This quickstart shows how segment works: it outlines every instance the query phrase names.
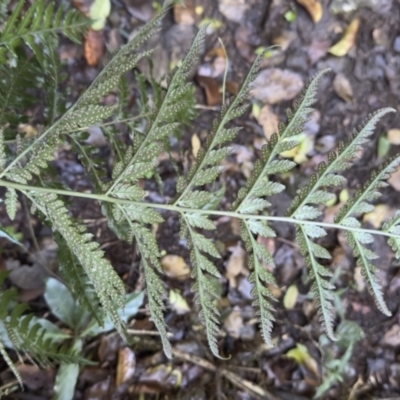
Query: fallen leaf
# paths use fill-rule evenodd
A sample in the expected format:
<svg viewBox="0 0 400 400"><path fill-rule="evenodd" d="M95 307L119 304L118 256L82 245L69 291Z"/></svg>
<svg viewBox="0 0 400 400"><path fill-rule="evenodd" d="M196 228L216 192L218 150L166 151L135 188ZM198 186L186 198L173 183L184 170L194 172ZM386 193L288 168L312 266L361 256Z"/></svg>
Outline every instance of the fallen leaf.
<svg viewBox="0 0 400 400"><path fill-rule="evenodd" d="M379 28L375 28L372 32L372 36L374 40L374 41L378 46L382 46L387 47L389 43L389 39L388 35L385 31L384 29Z"/></svg>
<svg viewBox="0 0 400 400"><path fill-rule="evenodd" d="M192 151L193 156L196 158L199 150L200 150L201 146L201 143L199 138L197 134L193 134L191 139Z"/></svg>
<svg viewBox="0 0 400 400"><path fill-rule="evenodd" d="M136 362L135 353L128 347L126 347L118 350L118 359L116 377L116 386L117 386L130 380L134 375L136 368Z"/></svg>
<svg viewBox="0 0 400 400"><path fill-rule="evenodd" d="M197 15L201 16L204 12L204 7L202 6L196 6L195 9L196 16Z"/></svg>
<svg viewBox="0 0 400 400"><path fill-rule="evenodd" d="M394 347L398 347L400 344L400 326L399 324L395 324L386 332L382 340L382 344L387 346Z"/></svg>
<svg viewBox="0 0 400 400"><path fill-rule="evenodd" d="M292 42L297 38L297 35L292 31L282 31L279 36L273 38L272 43L275 45L279 46L281 51L286 51L289 47ZM270 49L262 47L261 48L262 52L263 51L265 55L269 55L270 58L273 54Z"/></svg>
<svg viewBox="0 0 400 400"><path fill-rule="evenodd" d="M391 144L396 145L400 145L400 129L389 129L387 133L387 139Z"/></svg>
<svg viewBox="0 0 400 400"><path fill-rule="evenodd" d="M391 145L391 144L385 135L381 134L378 140L377 151L377 156L380 158L385 157L388 153L390 149Z"/></svg>
<svg viewBox="0 0 400 400"><path fill-rule="evenodd" d="M170 290L169 293L169 302L171 306L171 307L178 315L182 315L190 311L190 308L187 302L182 296L179 290Z"/></svg>
<svg viewBox="0 0 400 400"><path fill-rule="evenodd" d="M286 69L270 68L261 71L253 84L253 88L250 93L253 98L267 104L276 104L284 101L291 100L297 96L300 93L304 86L303 80L300 74L294 72Z"/></svg>
<svg viewBox="0 0 400 400"><path fill-rule="evenodd" d="M309 353L307 347L302 344L298 343L297 342L296 348L289 350L286 354L288 357L293 359L299 364L303 365L311 372L317 377L319 377L319 374L318 365L316 361Z"/></svg>
<svg viewBox="0 0 400 400"><path fill-rule="evenodd" d="M241 22L243 18L245 13L250 7L246 0L219 0L219 4L218 7L221 14L222 14L229 20L239 23Z"/></svg>
<svg viewBox="0 0 400 400"><path fill-rule="evenodd" d="M292 140L298 140L299 144L295 147L290 150L282 152L280 155L283 157L293 159L297 164L301 164L307 160L307 154L313 150L314 144L313 138L308 135L304 134L300 134L289 138Z"/></svg>
<svg viewBox="0 0 400 400"><path fill-rule="evenodd" d="M331 44L332 43L328 40L319 40L315 39L314 41L313 39L310 45L307 49L307 54L310 60L310 64L312 65L314 64L326 55Z"/></svg>
<svg viewBox="0 0 400 400"><path fill-rule="evenodd" d="M227 81L226 84L226 88L229 93L235 96L238 94L239 90L239 83L237 82Z"/></svg>
<svg viewBox="0 0 400 400"><path fill-rule="evenodd" d="M352 87L348 78L342 73L338 73L335 77L334 81L333 82L333 86L336 93L340 98L347 102L351 102L353 98L353 92Z"/></svg>
<svg viewBox="0 0 400 400"><path fill-rule="evenodd" d="M92 4L89 9L89 18L93 21L91 25L92 30L96 31L101 30L105 27L107 17L108 17L111 11L111 0L94 0Z"/></svg>
<svg viewBox="0 0 400 400"><path fill-rule="evenodd" d="M225 276L229 281L231 287L236 288L237 284L236 278L241 274L246 275L249 273L245 265L246 257L246 253L242 247L239 241L236 246L229 247L229 249L232 253L227 263Z"/></svg>
<svg viewBox="0 0 400 400"><path fill-rule="evenodd" d="M87 64L92 67L97 66L103 56L104 52L104 34L103 30L95 30L89 29L85 37L84 44L84 54Z"/></svg>
<svg viewBox="0 0 400 400"><path fill-rule="evenodd" d="M263 128L264 136L269 140L273 134L278 132L279 119L278 115L273 112L272 107L268 105L264 105L260 110L259 114L256 118L258 122Z"/></svg>
<svg viewBox="0 0 400 400"><path fill-rule="evenodd" d="M167 276L174 278L181 279L185 279L189 276L190 270L188 266L182 257L177 255L165 255L161 260L161 265L163 270Z"/></svg>
<svg viewBox="0 0 400 400"><path fill-rule="evenodd" d="M235 338L239 338L240 336L240 332L243 326L243 318L239 308L236 305L235 307L224 321L224 327L231 337Z"/></svg>
<svg viewBox="0 0 400 400"><path fill-rule="evenodd" d="M388 219L391 214L393 214L393 213L389 207L385 204L379 204L374 206L374 208L371 212L367 213L363 216L363 222L368 222L372 225L377 229L379 229L384 221Z"/></svg>
<svg viewBox="0 0 400 400"><path fill-rule="evenodd" d="M85 143L95 147L99 147L106 146L108 143L105 137L101 128L97 126L90 126L87 130L88 134L89 132L89 136L85 141Z"/></svg>
<svg viewBox="0 0 400 400"><path fill-rule="evenodd" d="M55 373L55 369L41 369L35 365L24 364L20 364L16 366L17 370L21 377L24 383L24 385L28 390L33 391L41 390L44 394L49 387L53 381Z"/></svg>
<svg viewBox="0 0 400 400"><path fill-rule="evenodd" d="M87 388L84 393L84 400L98 400L110 398L111 394L114 393L113 380L111 376L108 376L107 378L101 381L95 383Z"/></svg>
<svg viewBox="0 0 400 400"><path fill-rule="evenodd" d="M365 280L362 274L362 270L361 267L356 267L354 270L354 272L353 277L358 291L361 292L365 289L366 285Z"/></svg>
<svg viewBox="0 0 400 400"><path fill-rule="evenodd" d="M387 181L395 190L400 192L400 167L396 172L392 173L390 177Z"/></svg>
<svg viewBox="0 0 400 400"><path fill-rule="evenodd" d="M177 24L188 25L192 25L196 22L195 17L195 9L194 2L189 0L185 0L185 6L179 5L180 4L175 4L173 8L173 13L174 19Z"/></svg>
<svg viewBox="0 0 400 400"><path fill-rule="evenodd" d="M359 27L360 23L360 19L354 19L349 25L345 31L341 39L336 44L329 48L328 52L333 55L340 57L345 56L355 44L356 37Z"/></svg>
<svg viewBox="0 0 400 400"><path fill-rule="evenodd" d="M297 286L294 284L290 286L289 287L286 292L284 297L283 302L285 309L289 310L293 309L297 301L298 295L298 290Z"/></svg>
<svg viewBox="0 0 400 400"><path fill-rule="evenodd" d="M317 0L297 0L297 2L305 8L311 17L314 23L316 23L320 21L322 17L323 13L323 9L321 3Z"/></svg>
<svg viewBox="0 0 400 400"><path fill-rule="evenodd" d="M28 124L22 124L22 123L18 125L18 131L19 133L23 133L25 134L24 138L27 139L33 138L37 136L38 135L38 131L37 128L32 125Z"/></svg>
<svg viewBox="0 0 400 400"><path fill-rule="evenodd" d="M147 0L123 0L123 2L130 15L139 20L145 23L149 21L154 13L155 12L159 12L154 8L153 8L156 4Z"/></svg>
<svg viewBox="0 0 400 400"><path fill-rule="evenodd" d="M218 82L214 79L210 77L198 75L197 77L197 81L200 86L204 89L206 97L206 102L208 106L215 106L221 104L221 94L219 91L219 86Z"/></svg>
<svg viewBox="0 0 400 400"><path fill-rule="evenodd" d="M289 10L284 13L284 18L289 22L293 22L297 19L297 15L295 11L293 10Z"/></svg>

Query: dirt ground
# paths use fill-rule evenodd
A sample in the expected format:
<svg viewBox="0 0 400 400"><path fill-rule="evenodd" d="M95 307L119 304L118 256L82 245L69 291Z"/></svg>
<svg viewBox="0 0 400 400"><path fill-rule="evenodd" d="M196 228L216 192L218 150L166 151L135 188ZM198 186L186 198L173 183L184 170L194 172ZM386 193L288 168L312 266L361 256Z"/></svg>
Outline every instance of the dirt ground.
<svg viewBox="0 0 400 400"><path fill-rule="evenodd" d="M275 256L278 287L272 349L263 343L251 303L246 256L239 234L237 221L221 218L217 219L216 244L223 257L216 265L224 277L215 284L222 297L218 305L222 321L219 342L221 353L229 360L217 360L211 354L198 318L198 308L193 302L190 279L177 279L176 267L189 262L187 249L179 237L179 220L175 214L165 212L165 221L156 231L167 275L164 280L167 291L179 294L179 304L168 305L165 316L175 354L172 362L164 356L157 336L137 335L137 346L127 350L118 335L105 334L85 343L83 352L99 364L81 369L74 399L174 399L189 400L312 399L321 384L332 379L320 399L400 399L400 265L378 237L373 248L382 258L378 263L388 305L393 315L389 318L380 313L368 292L341 233L330 232L322 243L333 255L332 268L335 272L337 325L342 324L342 338L334 343L327 339L318 320L315 306L308 294L309 286L304 261L294 240L294 228L284 224L273 224L279 238L262 242ZM253 107L236 123L243 127L215 191L224 187L220 208L229 208L238 189L243 186L261 147L275 130L278 122L286 122L285 111L317 72L327 68L332 69L321 82L316 109L305 129L305 150L294 159L299 164L291 175L283 178L288 189L273 201L273 213L283 215L291 200L326 154L344 140L373 112L383 107L400 108L400 2L396 0L344 0L299 2L283 0L187 0L185 9L177 8L166 17L160 34L151 40L149 46L158 46L154 56L154 75L161 78L185 54L200 22L210 21L205 48L194 77L198 115L194 123L185 128L180 139L182 154L176 153L179 169L192 161L193 142L204 140L221 103L221 89L227 60L219 40L224 44L228 56L227 91L234 94L258 52L271 46L252 94ZM71 203L71 211L89 226L129 290L140 290L142 286L138 255L132 247L118 241L108 229L97 203L82 201ZM389 114L383 118L362 157L346 175L350 194L365 182L372 168L400 150L400 114ZM110 49L116 49L156 12L150 0L113 0L111 13L104 32L104 41ZM98 66L90 67L84 57L83 47L63 40L59 50L68 76L66 83L71 101L92 82L107 56L102 57ZM3 265L15 263L29 269L36 284L27 285L16 277L22 296L39 316L49 315L43 298L43 272L26 256L6 247L1 256ZM36 400L51 398L56 368L38 372L29 366L20 370L26 383L25 391L9 395L13 399ZM77 157L69 149L61 150L54 165L63 183L76 190L84 190L89 184ZM149 201L166 202L174 197L177 174L166 157L160 160L159 173L163 182L161 191L157 181L145 182ZM56 262L49 229L34 220L31 230L25 222L26 216L22 211L15 221L15 229L23 233L23 240L31 243L33 231L45 255ZM384 216L400 206L400 176L396 176L379 201ZM115 380L124 350L130 354L129 379L116 386ZM144 305L131 325L132 329L155 331ZM99 146L102 157L111 157L107 146ZM379 215L375 214L364 223L373 227ZM136 85L132 75L132 105L135 102ZM0 217L0 223L8 224L5 214ZM324 218L335 210L333 205Z"/></svg>

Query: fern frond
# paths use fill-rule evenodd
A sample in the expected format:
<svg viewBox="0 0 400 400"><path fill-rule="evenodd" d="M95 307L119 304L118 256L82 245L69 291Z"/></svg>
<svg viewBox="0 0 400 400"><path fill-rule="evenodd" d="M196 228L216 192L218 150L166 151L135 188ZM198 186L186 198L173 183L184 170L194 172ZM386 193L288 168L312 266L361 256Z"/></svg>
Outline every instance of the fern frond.
<svg viewBox="0 0 400 400"><path fill-rule="evenodd" d="M162 274L162 268L159 260L160 254L157 243L153 235L149 229L137 223L133 223L132 226L138 249L141 255L141 266L143 270L145 278L148 301L148 307L152 319L161 337L164 352L168 358L172 358L172 350L168 338L167 331L167 327L165 322L163 313L165 308L164 303L165 297L165 291L161 279L157 273Z"/></svg>
<svg viewBox="0 0 400 400"><path fill-rule="evenodd" d="M20 0L11 14L7 19L4 28L0 34L0 62L5 60L3 59L6 49L13 53L22 40L31 48L35 55L39 56L42 51L39 42L51 35L61 32L67 36L71 40L79 43L79 37L83 29L88 26L89 22L82 14L76 10L69 10L64 16L62 8L54 9L54 3L50 1L48 5L44 0L37 0L30 5L24 15L22 11L26 1Z"/></svg>
<svg viewBox="0 0 400 400"><path fill-rule="evenodd" d="M218 297L214 291L212 283L208 277L207 273L219 279L220 274L212 262L206 256L202 254L204 252L220 259L219 254L211 240L206 238L202 235L194 232L189 218L184 215L181 221L182 226L181 231L185 233L183 237L188 240L188 246L190 250L192 268L192 277L195 281L191 291L195 293L195 303L201 306L200 318L205 328L209 346L212 352L216 357L221 358L219 354L217 339L219 320L220 315L217 308L213 302Z"/></svg>
<svg viewBox="0 0 400 400"><path fill-rule="evenodd" d="M6 210L8 215L11 220L14 220L16 215L17 208L18 202L18 198L16 190L12 188L7 188L7 192L6 193L4 203L5 201Z"/></svg>
<svg viewBox="0 0 400 400"><path fill-rule="evenodd" d="M220 166L216 165L231 151L229 147L217 149L218 146L233 139L241 129L236 128L230 129L225 128L228 122L242 115L248 107L247 101L252 83L257 75L262 56L258 56L253 64L239 92L230 105L225 105L223 109L219 120L214 121L212 133L208 136L205 145L198 153L195 162L190 169L186 177L181 176L177 185L177 190L179 195L174 204L182 206L181 202L187 202L187 198L192 191L193 187L200 186L215 181L222 170Z"/></svg>
<svg viewBox="0 0 400 400"><path fill-rule="evenodd" d="M41 366L47 366L53 362L62 362L87 363L87 361L67 346L61 345L55 341L50 339L46 335L46 331L39 323L35 321L33 314L24 314L28 307L25 303L16 304L17 292L14 287L1 292L0 297L0 321L8 337L9 344L17 353L21 359L20 352L36 359ZM5 344L0 340L0 353L16 377L22 387L22 380L13 362L5 350ZM9 272L0 272L0 286L2 285ZM12 305L12 312L8 312Z"/></svg>
<svg viewBox="0 0 400 400"><path fill-rule="evenodd" d="M325 70L317 74L303 94L299 101L295 102L294 111L287 111L288 120L287 125L279 125L279 132L273 135L268 143L262 149L261 160L257 160L253 170L244 188L239 191L237 200L233 204L232 209L240 213L250 213L253 212L245 206L254 199L259 197L278 193L284 189L283 185L273 183L272 186L269 182L268 176L272 174L287 172L297 164L288 160L275 160L279 153L295 147L299 143L295 140L287 140L290 138L302 132L304 123L308 120L310 115L313 110L311 106L316 100L316 95L319 83L322 78L329 70ZM264 203L265 209L270 204ZM269 191L265 189L269 186Z"/></svg>
<svg viewBox="0 0 400 400"><path fill-rule="evenodd" d="M59 272L65 283L72 295L79 303L83 307L94 317L100 326L102 326L104 322L104 312L101 308L99 298L94 287L85 271L80 264L76 256L72 252L64 238L60 235L56 233L53 238L57 244L58 248L57 254L59 262Z"/></svg>
<svg viewBox="0 0 400 400"><path fill-rule="evenodd" d="M299 143L290 138L302 132L304 124L313 110L311 106L315 102L318 84L322 77L328 70L319 73L304 92L303 97L295 104L294 111L287 111L288 121L286 126L280 125L279 132L273 135L267 145L263 146L261 153L261 160L256 160L252 173L245 186L239 192L237 198L232 207L239 214L256 214L267 209L271 205L264 197L277 194L284 190L284 185L269 180L270 175L289 171L297 164L288 160L280 160L275 158L282 152L291 149ZM253 294L256 299L255 303L259 308L260 322L263 337L267 344L271 344L271 336L273 317L272 313L273 309L268 300L273 298L271 292L264 286L265 282L274 286L275 282L271 273L266 271L261 262L274 266L273 258L264 247L256 242L253 235L260 235L266 237L272 237L276 235L264 220L249 219L241 231L241 235L246 244L247 250L251 254L250 263L252 271L250 278L254 285Z"/></svg>
<svg viewBox="0 0 400 400"><path fill-rule="evenodd" d="M317 258L331 259L331 255L323 248L310 240L315 236L316 233L308 231L304 225L298 225L296 228L296 241L299 245L301 253L305 258L309 271L310 278L313 283L311 289L313 295L316 301L321 322L329 338L334 341L336 340L333 329L335 308L333 304L334 297L331 292L335 287L325 279L333 276L332 272L318 262Z"/></svg>
<svg viewBox="0 0 400 400"><path fill-rule="evenodd" d="M54 159L54 152L60 144L60 135L73 132L78 129L95 123L104 120L112 115L117 106L100 106L99 101L117 86L123 74L133 68L139 60L149 54L149 52L142 52L136 55L133 50L139 46L158 29L158 25L160 20L167 10L165 10L142 28L136 36L124 47L119 52L105 67L92 84L72 107L55 123L51 126L41 135L39 140L35 141L30 147L26 149L11 162L1 174L14 182L25 183L31 179L33 175L38 175L41 169L46 168L48 162ZM28 153L33 153L32 157L28 160L23 168L18 167L20 160L24 158Z"/></svg>
<svg viewBox="0 0 400 400"><path fill-rule="evenodd" d="M356 193L354 197L343 206L336 217L334 221L340 225L359 228L361 224L354 216L370 212L374 207L369 203L375 200L381 196L380 189L389 185L385 182L400 164L400 157L397 157L373 172L370 179L361 190ZM367 282L369 291L374 298L379 309L386 315L392 315L383 298L382 288L378 279L375 274L377 268L369 261L378 257L376 254L363 245L373 242L373 236L365 233L351 232L346 232L346 236L349 243L353 250L353 254L357 259L357 263L361 268L363 275ZM388 224L387 229L396 229L396 217L391 223L395 225ZM395 250L398 239L393 238L389 242L394 245Z"/></svg>
<svg viewBox="0 0 400 400"><path fill-rule="evenodd" d="M0 105L0 125L9 124L15 128L19 123L23 121L23 111L33 105L37 100L26 88L37 88L39 85L38 78L41 74L38 63L31 59L21 52L18 52L18 61L15 67L11 68L8 65L0 63L0 96L1 100Z"/></svg>
<svg viewBox="0 0 400 400"><path fill-rule="evenodd" d="M257 74L262 58L260 54L254 63L237 96L228 106L224 106L219 120L214 121L212 133L207 139L204 147L199 150L195 162L190 169L186 177L182 176L178 179L177 187L178 197L174 202L174 206L199 208L208 203L211 197L209 193L192 189L210 183L216 180L223 168L218 165L231 151L231 147L218 147L234 138L239 131L238 127L230 129L225 127L229 121L242 115L246 110L248 106L246 102L248 98L251 85ZM218 332L218 312L212 302L212 286L206 273L219 277L218 269L201 253L206 253L216 258L220 256L212 241L194 230L198 228L207 229L214 229L213 223L205 217L200 218L192 213L183 213L181 220L182 226L181 232L191 245L191 260L193 264L193 276L196 282L192 289L196 292L196 301L201 305L201 316L204 324L209 345L212 352L215 356L220 357L219 355L216 336Z"/></svg>
<svg viewBox="0 0 400 400"><path fill-rule="evenodd" d="M339 144L337 152L331 152L328 157L328 163L321 163L318 167L318 172L310 177L308 185L301 189L299 194L295 197L287 212L288 216L298 219L315 219L320 213L318 209L311 204L327 203L334 195L326 191L327 188L336 187L342 185L346 182L345 178L337 173L352 167L352 162L358 156L363 145L368 142L368 139L372 134L378 121L386 114L396 110L389 108L385 108L374 113L359 132L355 131L349 141Z"/></svg>
<svg viewBox="0 0 400 400"><path fill-rule="evenodd" d="M104 311L110 318L115 327L122 336L127 339L125 328L124 324L118 314L117 310L123 307L123 301L122 297L125 292L124 284L116 273L109 262L105 259L102 251L98 249L98 243L91 241L93 235L85 232L85 227L73 224L71 217L68 215L68 211L64 204L55 194L37 193L25 193L33 202L36 206L50 221L54 230L60 234L83 268L94 288L102 306Z"/></svg>
<svg viewBox="0 0 400 400"><path fill-rule="evenodd" d="M259 315L259 320L262 336L264 340L268 345L272 346L271 334L273 327L273 322L275 319L272 313L274 310L270 303L271 300L276 300L272 293L264 284L276 286L275 280L273 276L264 266L264 264L274 269L275 264L272 256L264 246L255 240L254 234L259 234L265 237L274 237L276 233L262 221L252 220L248 221L242 221L241 228L241 236L245 243L246 249L250 255L249 260L251 273L248 279L254 286L251 293L254 299L253 306L257 307L257 315Z"/></svg>

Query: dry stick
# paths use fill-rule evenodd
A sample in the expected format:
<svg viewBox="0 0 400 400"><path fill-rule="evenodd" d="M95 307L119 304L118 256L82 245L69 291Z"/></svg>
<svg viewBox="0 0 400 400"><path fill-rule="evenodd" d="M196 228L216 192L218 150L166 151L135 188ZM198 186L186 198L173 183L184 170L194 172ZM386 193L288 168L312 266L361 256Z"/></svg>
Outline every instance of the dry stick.
<svg viewBox="0 0 400 400"><path fill-rule="evenodd" d="M242 378L234 373L228 370L222 368L218 370L219 374L224 377L234 385L264 400L279 400L279 399L259 386L247 380ZM182 352L178 350L173 349L172 352L173 356L185 361L192 363L212 372L217 372L217 367L216 367L211 363L197 356Z"/></svg>

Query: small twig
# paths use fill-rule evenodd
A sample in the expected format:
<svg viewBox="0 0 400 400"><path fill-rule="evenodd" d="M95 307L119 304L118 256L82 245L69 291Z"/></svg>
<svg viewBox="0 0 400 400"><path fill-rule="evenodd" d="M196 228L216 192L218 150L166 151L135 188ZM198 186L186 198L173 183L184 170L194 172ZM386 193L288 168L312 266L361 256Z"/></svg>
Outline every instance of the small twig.
<svg viewBox="0 0 400 400"><path fill-rule="evenodd" d="M229 59L227 54L226 49L221 38L217 38L220 43L222 47L224 54L225 54L226 62L223 79L222 96L222 104L225 105L226 97L226 84L227 76L229 65Z"/></svg>
<svg viewBox="0 0 400 400"><path fill-rule="evenodd" d="M195 109L199 109L215 111L220 111L221 107L219 106L209 106L201 104L196 104L195 107Z"/></svg>
<svg viewBox="0 0 400 400"><path fill-rule="evenodd" d="M218 373L224 377L228 380L234 385L264 400L279 400L279 399L258 385L243 378L228 370L222 368L218 368ZM217 372L217 367L211 363L197 356L182 352L178 350L173 349L172 354L176 357L182 360L187 361L191 363L199 366L209 371L213 372Z"/></svg>
<svg viewBox="0 0 400 400"><path fill-rule="evenodd" d="M19 383L17 380L13 380L0 386L0 394L6 394L6 395L10 393L11 391L8 389L16 389L16 391L19 387Z"/></svg>
<svg viewBox="0 0 400 400"><path fill-rule="evenodd" d="M127 329L127 333L132 335L141 336L160 336L160 333L157 331L140 330L134 329ZM173 337L173 334L168 332L166 336L170 338Z"/></svg>

